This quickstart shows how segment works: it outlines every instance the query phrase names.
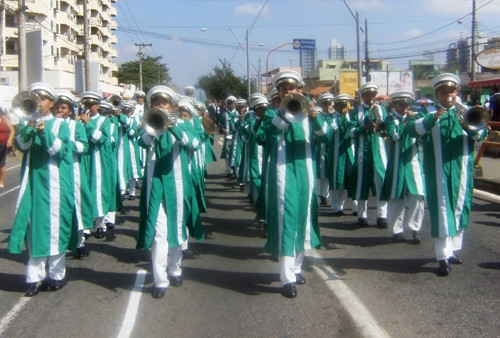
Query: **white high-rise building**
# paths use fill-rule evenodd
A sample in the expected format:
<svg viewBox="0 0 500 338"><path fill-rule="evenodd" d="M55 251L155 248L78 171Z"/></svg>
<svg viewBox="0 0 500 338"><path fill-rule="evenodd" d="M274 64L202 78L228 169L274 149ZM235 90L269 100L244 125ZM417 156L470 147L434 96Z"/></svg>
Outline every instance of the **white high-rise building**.
<svg viewBox="0 0 500 338"><path fill-rule="evenodd" d="M50 84L56 89L79 90L78 82L82 82L84 49L84 21L83 0L26 0L26 15L27 48L28 64L28 82L32 82L33 72L40 73L41 80ZM100 92L116 92L118 87L117 78L112 76L113 71L117 71L118 67L114 61L117 56L117 51L115 47L117 39L113 32L117 28L117 24L114 20L118 12L113 5L119 0L88 0L88 13L90 36L90 61L94 79ZM14 86L18 85L17 73L18 67L18 0L5 0L5 18L3 22L1 41L3 47L0 51L0 82Z"/></svg>
<svg viewBox="0 0 500 338"><path fill-rule="evenodd" d="M344 60L348 58L348 53L347 49L344 45L338 44L337 45L336 39L331 39L329 50L329 59L334 60Z"/></svg>

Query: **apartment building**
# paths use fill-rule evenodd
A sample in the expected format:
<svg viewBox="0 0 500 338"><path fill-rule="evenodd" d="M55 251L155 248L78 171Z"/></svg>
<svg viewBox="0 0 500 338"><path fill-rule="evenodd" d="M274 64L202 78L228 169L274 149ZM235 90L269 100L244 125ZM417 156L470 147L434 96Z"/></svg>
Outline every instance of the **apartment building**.
<svg viewBox="0 0 500 338"><path fill-rule="evenodd" d="M53 85L56 89L77 90L83 88L83 63L85 38L84 33L84 0L26 0L26 20L28 68L28 82L40 77L44 81ZM102 92L118 93L119 89L117 79L111 74L119 68L113 61L117 56L116 44L117 38L113 31L117 29L115 18L118 10L113 6L118 0L86 0L87 4L90 35L89 42L92 77L96 83L92 89ZM14 86L18 85L17 71L18 67L18 0L3 0L5 7L5 16L3 23L1 40L3 48L0 48L0 84Z"/></svg>

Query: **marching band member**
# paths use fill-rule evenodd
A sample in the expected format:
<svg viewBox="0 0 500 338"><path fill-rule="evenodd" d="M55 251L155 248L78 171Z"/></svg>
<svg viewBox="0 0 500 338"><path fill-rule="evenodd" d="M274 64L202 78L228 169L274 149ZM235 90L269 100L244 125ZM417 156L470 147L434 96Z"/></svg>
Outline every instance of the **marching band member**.
<svg viewBox="0 0 500 338"><path fill-rule="evenodd" d="M122 173L120 181L120 187L121 191L128 195L130 200L135 200L135 191L137 180L142 178L142 166L140 158L141 149L138 144L139 130L139 125L135 110L135 105L130 101L123 101L121 114L119 114L118 119L120 123L119 134L119 154L118 159L122 158L120 169Z"/></svg>
<svg viewBox="0 0 500 338"><path fill-rule="evenodd" d="M77 101L74 95L67 91L57 91L58 98L54 115L59 118L62 118L69 125L70 133L70 143L73 153L74 198L74 210L75 216L73 217L74 229L77 231L78 241L75 252L75 257L81 258L87 255L84 244L85 238L83 231L88 230L93 228L92 198L89 187L89 178L87 165L88 161L87 157L89 144L85 129L82 123L71 118L73 114L73 109Z"/></svg>
<svg viewBox="0 0 500 338"><path fill-rule="evenodd" d="M327 167L329 182L331 201L331 208L335 216L344 216L344 207L347 191L353 191L352 186L353 185L352 172L354 165L354 144L350 134L351 125L350 112L350 103L351 97L347 94L341 94L333 98L334 108L335 112L330 126L333 132L330 147ZM352 209L353 215L357 215L357 202L353 197L352 202Z"/></svg>
<svg viewBox="0 0 500 338"><path fill-rule="evenodd" d="M247 101L244 99L237 99L235 104L236 110L236 116L234 124L231 125L232 140L229 155L230 153L230 166L235 174L241 191L243 193L246 182L241 179L243 179L240 170L240 165L242 161L243 152L245 141L241 138L243 126L243 119L247 111Z"/></svg>
<svg viewBox="0 0 500 338"><path fill-rule="evenodd" d="M435 240L435 252L439 265L436 273L440 276L447 276L450 271L450 264L461 264L462 260L455 256L455 251L461 250L464 231L468 225L473 194L474 142L483 140L487 133L486 127L470 128L467 124L462 125L457 108L461 107L457 100L457 92L461 82L458 77L450 73L443 73L432 79L431 84L435 89L438 105L425 108L423 114L408 122L408 129L411 137L421 137L423 148L423 164L425 179L427 203L431 221L431 235Z"/></svg>
<svg viewBox="0 0 500 338"><path fill-rule="evenodd" d="M141 193L139 229L137 239L137 248L151 249L154 278L154 287L151 294L155 298L162 298L169 285L177 287L182 285L183 281L181 266L182 254L182 244L187 238L186 226L191 213L191 202L193 198L193 187L188 166L186 148L194 149L199 147L200 140L190 130L189 126L172 114L173 107L177 105L177 96L173 90L165 86L157 86L148 91L147 100L153 108L161 109L167 121L168 129L163 132L157 132L154 126L147 125L147 111L142 122L145 130L139 141L141 146L149 148L148 157ZM203 233L196 232L196 228L190 233L198 239L203 239Z"/></svg>
<svg viewBox="0 0 500 338"><path fill-rule="evenodd" d="M329 194L329 183L327 171L327 163L329 162L329 158L331 154L330 143L320 143L317 152L317 190L320 200L320 206L327 207L331 207L328 202ZM333 115L334 111L333 104L333 94L329 93L323 93L318 98L318 104L321 109L320 110L326 123L330 126L333 121Z"/></svg>
<svg viewBox="0 0 500 338"><path fill-rule="evenodd" d="M374 99L377 95L378 87L374 82L367 82L359 88L362 104L358 107L354 108L351 114L351 118L353 125L350 132L355 141L355 168L353 174L356 179L356 187L355 198L358 202L358 226L368 226L367 215L367 201L371 189L377 200L377 228L387 228L387 202L379 200L385 173L387 160L384 137L379 135L380 131L376 129L380 127L387 114L384 108L374 103Z"/></svg>
<svg viewBox="0 0 500 338"><path fill-rule="evenodd" d="M422 224L424 213L424 198L425 194L421 161L417 140L408 135L407 123L413 116L410 105L414 97L411 91L404 90L390 94L394 109L386 120L386 131L388 139L388 164L382 192L381 199L388 200L388 229L394 240L399 242L406 241L403 232L405 223L412 231L412 237L415 243L420 243L421 239L420 229Z"/></svg>
<svg viewBox="0 0 500 338"><path fill-rule="evenodd" d="M289 123L291 113L284 111L275 111L268 108L256 133L256 139L258 143L264 146L269 158L265 181L267 222L268 226L268 238L265 248L273 257L278 257L280 268L280 279L283 285L282 292L283 297L293 298L297 296L296 284L305 284L305 277L300 273L305 250L320 246L320 241L318 217L318 205L315 184L316 177L315 154L316 143L320 141L325 142L328 128L321 115L311 108L310 112L304 119ZM289 70L280 72L273 77L272 81L282 100L292 93L298 95L297 89L302 80L301 75L294 71ZM310 107L305 98L300 105Z"/></svg>
<svg viewBox="0 0 500 338"><path fill-rule="evenodd" d="M262 146L256 142L256 128L264 116L266 110L271 108L265 95L259 93L255 93L250 95L249 99L250 111L246 114L245 119L244 136L247 142L246 159L246 165L249 178L249 190L252 202L256 211L257 228L262 229L266 226L265 217L266 217L264 195L261 191L263 177L262 176L263 168L266 162ZM262 235L266 234L263 231Z"/></svg>
<svg viewBox="0 0 500 338"><path fill-rule="evenodd" d="M116 181L116 171L113 171L112 160L114 155L111 143L111 123L110 119L99 114L100 104L102 100L102 96L96 93L88 91L81 94L81 101L88 113L80 115L80 119L84 125L89 142L89 167L90 189L93 199L93 213L95 225L94 237L99 239L106 236L106 230L105 217L109 211L113 211L111 199L115 199Z"/></svg>
<svg viewBox="0 0 500 338"><path fill-rule="evenodd" d="M278 96L278 92L277 88L273 88L269 93L269 100L271 104L271 105L274 109L278 109L280 107L281 99L279 95Z"/></svg>
<svg viewBox="0 0 500 338"><path fill-rule="evenodd" d="M233 95L226 97L225 104L225 109L222 111L219 119L220 131L224 136L224 140L223 144L220 158L225 159L226 165L226 176L230 177L233 173L230 166L230 156L229 151L231 144L232 134L231 136L231 131L236 119L238 118L236 113L235 106L236 99Z"/></svg>
<svg viewBox="0 0 500 338"><path fill-rule="evenodd" d="M24 125L20 126L15 138L15 145L23 154L20 189L16 206L16 211L13 227L10 235L8 249L10 253L21 254L25 241L29 256L26 277L29 288L24 296L30 297L49 287L55 292L64 286L65 271L65 254L67 249L76 245L70 241L77 238L72 236L74 208L74 196L73 163L69 125L62 119L52 116L52 109L58 97L54 89L47 84L38 82L29 86L29 91L37 94L40 99L40 109L31 118L37 118Z"/></svg>
<svg viewBox="0 0 500 338"><path fill-rule="evenodd" d="M134 115L137 121L138 128L139 130L142 123L142 120L144 113L147 108L145 103L144 100L145 96L145 92L141 90L137 90L134 94L134 98L136 102L134 111ZM139 156L141 165L142 166L145 161L146 155L146 150L143 148L139 148ZM142 168L141 166L141 174L142 176Z"/></svg>

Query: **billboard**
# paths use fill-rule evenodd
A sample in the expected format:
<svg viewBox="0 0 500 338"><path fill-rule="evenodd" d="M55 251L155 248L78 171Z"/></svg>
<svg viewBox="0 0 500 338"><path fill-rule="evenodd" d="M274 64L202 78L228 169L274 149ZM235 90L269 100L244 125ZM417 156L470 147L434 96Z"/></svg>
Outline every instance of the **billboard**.
<svg viewBox="0 0 500 338"><path fill-rule="evenodd" d="M356 91L359 86L358 85L358 75L357 71L341 71L340 73L339 88L339 94L347 94L354 98L356 94Z"/></svg>
<svg viewBox="0 0 500 338"><path fill-rule="evenodd" d="M497 70L500 69L500 48L490 48L485 50L484 50L477 54L476 57L476 62L481 66L486 68L493 69Z"/></svg>
<svg viewBox="0 0 500 338"><path fill-rule="evenodd" d="M388 95L392 93L397 91L404 90L414 91L413 84L413 71L392 71L388 72L380 71L371 71L370 74L371 78L371 82L375 82L379 86L378 95Z"/></svg>

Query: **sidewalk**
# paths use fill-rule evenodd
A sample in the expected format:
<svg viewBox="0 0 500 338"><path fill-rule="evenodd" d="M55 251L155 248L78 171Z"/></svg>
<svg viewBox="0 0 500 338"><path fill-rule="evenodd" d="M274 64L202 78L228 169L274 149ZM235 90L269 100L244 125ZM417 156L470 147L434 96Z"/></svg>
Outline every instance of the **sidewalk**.
<svg viewBox="0 0 500 338"><path fill-rule="evenodd" d="M483 155L480 160L478 165L475 170L474 187L477 189L489 192L490 193L500 195L500 157L489 155L485 156Z"/></svg>

